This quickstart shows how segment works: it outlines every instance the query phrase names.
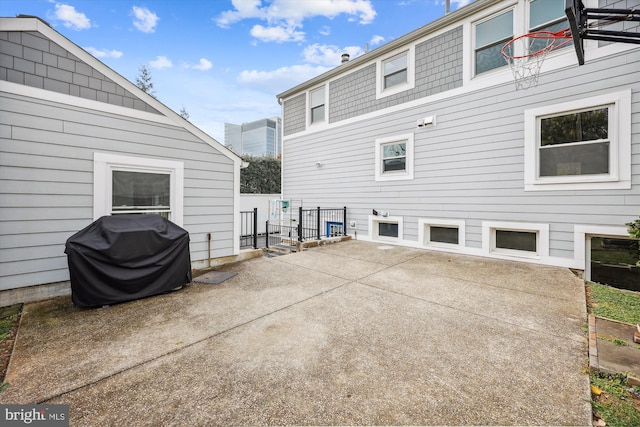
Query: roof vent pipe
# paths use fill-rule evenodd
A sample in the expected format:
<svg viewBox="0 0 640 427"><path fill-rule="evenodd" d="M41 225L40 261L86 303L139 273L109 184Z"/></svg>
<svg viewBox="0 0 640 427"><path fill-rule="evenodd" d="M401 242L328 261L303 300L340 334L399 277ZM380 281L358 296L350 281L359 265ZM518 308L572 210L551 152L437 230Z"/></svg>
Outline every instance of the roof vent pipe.
<svg viewBox="0 0 640 427"><path fill-rule="evenodd" d="M341 57L341 63L344 63L349 61L350 59L350 55L347 53L343 53Z"/></svg>
<svg viewBox="0 0 640 427"><path fill-rule="evenodd" d="M450 0L446 0L445 3L445 15L450 13Z"/></svg>

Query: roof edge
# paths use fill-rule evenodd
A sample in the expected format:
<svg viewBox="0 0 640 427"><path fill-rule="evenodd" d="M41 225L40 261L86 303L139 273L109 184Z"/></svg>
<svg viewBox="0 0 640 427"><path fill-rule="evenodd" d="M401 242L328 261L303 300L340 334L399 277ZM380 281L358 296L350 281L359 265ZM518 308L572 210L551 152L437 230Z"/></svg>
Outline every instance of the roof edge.
<svg viewBox="0 0 640 427"><path fill-rule="evenodd" d="M300 84L277 95L278 102L300 92L342 73L359 66L402 46L448 26L478 12L487 7L499 3L504 0L477 0L430 23L418 28L367 53L342 64L322 74Z"/></svg>
<svg viewBox="0 0 640 427"><path fill-rule="evenodd" d="M223 144L194 125L157 99L143 91L133 83L50 26L47 22L37 17L24 15L19 17L0 17L0 31L33 31L38 32L64 48L72 54L100 72L119 85L123 87L154 108L179 126L196 136L228 158L238 164L242 162L241 157L231 151Z"/></svg>

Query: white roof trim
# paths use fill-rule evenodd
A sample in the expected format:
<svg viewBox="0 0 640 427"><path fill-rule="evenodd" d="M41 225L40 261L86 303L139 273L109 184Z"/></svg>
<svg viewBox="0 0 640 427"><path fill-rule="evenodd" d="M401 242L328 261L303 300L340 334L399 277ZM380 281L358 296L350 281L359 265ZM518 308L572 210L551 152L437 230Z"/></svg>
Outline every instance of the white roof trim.
<svg viewBox="0 0 640 427"><path fill-rule="evenodd" d="M55 30L38 18L0 18L0 28L4 31L36 31L65 49L78 58L133 94L141 100L151 106L169 119L169 123L182 127L239 165L242 159L219 142L183 118L178 114L150 95L141 90L134 84L113 70L83 49ZM127 109L129 113L139 110ZM99 103L106 106L111 104ZM148 116L144 118L148 120Z"/></svg>

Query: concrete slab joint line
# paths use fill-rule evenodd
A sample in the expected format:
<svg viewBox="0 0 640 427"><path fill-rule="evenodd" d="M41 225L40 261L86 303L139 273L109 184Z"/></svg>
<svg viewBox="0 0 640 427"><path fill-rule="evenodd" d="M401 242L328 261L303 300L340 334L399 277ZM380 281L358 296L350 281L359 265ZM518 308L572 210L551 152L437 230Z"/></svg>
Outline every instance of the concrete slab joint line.
<svg viewBox="0 0 640 427"><path fill-rule="evenodd" d="M183 425L206 426L251 425L591 425L589 378L583 371L586 349L583 327L586 317L584 285L566 269L396 246L382 250L379 244L352 240L275 258L261 257L215 269L238 274L217 285L194 283L179 291L96 310L76 309L67 296L26 304L6 381L11 385L0 394L0 403L64 403L70 405L70 426L120 425Z"/></svg>

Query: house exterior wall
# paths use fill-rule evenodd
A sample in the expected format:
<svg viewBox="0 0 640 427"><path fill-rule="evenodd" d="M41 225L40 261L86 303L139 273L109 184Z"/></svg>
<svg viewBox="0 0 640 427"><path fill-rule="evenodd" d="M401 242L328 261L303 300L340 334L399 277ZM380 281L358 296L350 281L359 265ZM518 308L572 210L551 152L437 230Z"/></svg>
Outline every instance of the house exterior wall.
<svg viewBox="0 0 640 427"><path fill-rule="evenodd" d="M182 186L176 190L180 200L179 224L189 232L191 261L194 268L205 268L211 259L237 255L239 251L239 179L240 159L160 104L156 106L141 100L123 101L134 94L135 88L124 89L125 81L113 87L111 79L93 67L86 68L78 58L72 60L76 74L83 74L85 83L98 85L87 76L103 75L103 79L95 78L105 90L106 99L97 94L85 97L66 90L49 90L46 85L29 85L27 75L23 73L24 79L0 80L0 292L55 283L53 293L67 293L69 276L64 248L67 238L96 220L96 199L105 198L106 188L95 190L96 156L117 156L138 161L180 164ZM18 43L0 45L5 72L1 76L16 75ZM36 40L44 53L44 39L30 33L18 34L14 31L5 31L2 40ZM54 50L59 59L73 55L57 46ZM56 76L54 65L46 65L47 76ZM39 290L35 293L41 297L55 295ZM34 42L23 46L23 52L33 48ZM18 298L35 299L23 292ZM112 92L123 94L118 98L111 97ZM212 237L209 248L208 233Z"/></svg>
<svg viewBox="0 0 640 427"><path fill-rule="evenodd" d="M56 43L48 39L36 31L0 31L0 79L20 84L70 95L149 112L161 114L152 107L98 71L79 59Z"/></svg>
<svg viewBox="0 0 640 427"><path fill-rule="evenodd" d="M401 223L401 234L393 243L486 256L515 259L585 269L585 235L601 233L619 236L626 235L624 224L640 216L640 48L609 46L612 50L590 49L585 66L577 67L573 48L547 59L538 87L516 92L509 67L473 79L467 70L471 50L460 46L469 45L471 24L483 15L468 17L435 36L427 34L415 41L416 88L397 95L398 102L391 105L386 101L364 107L363 98L371 99L376 83L376 58L363 60L353 69L314 79L313 88L325 83L329 86L328 123L316 130L312 126L285 136L283 154L283 199L299 199L309 206L348 206L348 233L363 239L385 242L391 241L376 236L371 225L386 218L371 215L374 209ZM613 93L629 94L631 102L626 139L630 141L630 150L621 161L630 172L617 188L567 187L563 189L525 188L525 165L532 160L525 150L525 114L537 108L565 104ZM385 181L376 180L376 140L410 134L413 139L413 179ZM541 240L538 253L532 257L492 252L489 234L493 228L506 228L510 225L515 229L535 230ZM442 247L426 244L424 223L462 224L461 245ZM443 71L455 77L449 86L441 85L418 67L437 68L437 64L420 52L437 43L449 43ZM283 109L284 128L291 116L299 122L300 110ZM434 117L435 125L417 128L416 122L426 117ZM489 11L498 10L499 2L485 2ZM301 96L295 88L284 93L293 99Z"/></svg>
<svg viewBox="0 0 640 427"><path fill-rule="evenodd" d="M459 27L416 45L415 50L415 63L416 85L413 89L380 99L376 99L376 63L372 64L354 72L330 82L329 87L329 123L335 123L348 118L360 116L367 113L398 105L462 86L462 27Z"/></svg>

